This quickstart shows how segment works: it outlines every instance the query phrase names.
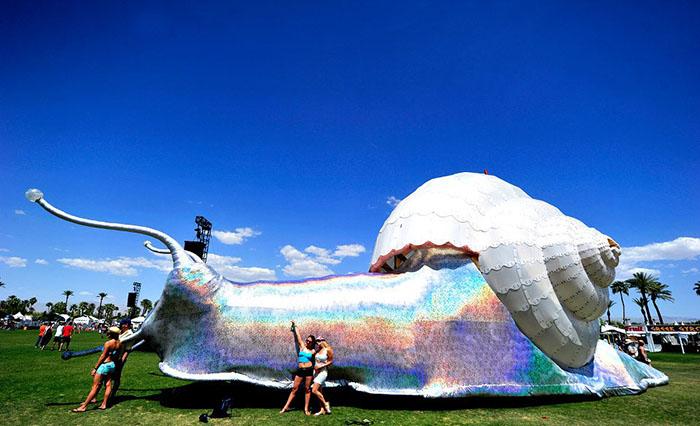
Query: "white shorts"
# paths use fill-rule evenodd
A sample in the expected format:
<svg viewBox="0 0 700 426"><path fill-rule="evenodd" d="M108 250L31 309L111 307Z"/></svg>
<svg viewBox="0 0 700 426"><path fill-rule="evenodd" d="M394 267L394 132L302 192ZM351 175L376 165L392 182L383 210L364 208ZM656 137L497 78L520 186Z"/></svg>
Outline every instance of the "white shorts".
<svg viewBox="0 0 700 426"><path fill-rule="evenodd" d="M328 370L324 369L318 373L314 376L313 383L320 384L318 385L322 385L324 384L326 380L328 375Z"/></svg>

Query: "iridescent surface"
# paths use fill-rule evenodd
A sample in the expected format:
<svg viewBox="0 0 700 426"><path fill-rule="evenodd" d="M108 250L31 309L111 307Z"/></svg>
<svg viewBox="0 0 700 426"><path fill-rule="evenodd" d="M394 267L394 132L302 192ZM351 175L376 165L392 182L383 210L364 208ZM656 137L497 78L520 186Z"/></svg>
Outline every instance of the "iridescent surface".
<svg viewBox="0 0 700 426"><path fill-rule="evenodd" d="M335 363L330 372L330 385L347 385L364 392L431 396L592 394L601 395L640 392L648 386L666 383L668 379L665 375L616 351L604 342L598 344L593 362L581 368L565 371L537 348L516 326L509 313L474 266L470 264L437 270L424 267L418 271L395 275L359 274L283 283L235 284L221 277L205 265L199 264L175 269L170 274L159 304L144 324L141 334L151 342L162 358L161 369L171 376L197 380L239 380L277 387L290 386L291 371L295 366L295 348L289 326L294 319L303 334L324 335L335 348Z"/></svg>

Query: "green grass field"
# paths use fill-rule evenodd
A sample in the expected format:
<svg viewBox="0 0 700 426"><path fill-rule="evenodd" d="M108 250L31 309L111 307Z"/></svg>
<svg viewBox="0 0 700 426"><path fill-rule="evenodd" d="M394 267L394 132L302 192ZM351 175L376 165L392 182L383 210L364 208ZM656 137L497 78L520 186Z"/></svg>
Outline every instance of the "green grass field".
<svg viewBox="0 0 700 426"><path fill-rule="evenodd" d="M199 424L198 415L211 411L214 401L228 395L233 397L232 418L209 420L214 424L360 424L365 418L375 425L466 424L590 424L594 423L634 425L665 424L699 424L697 412L700 399L700 355L650 354L654 365L670 377L670 385L652 389L641 395L562 403L506 399L462 399L443 402L419 399L385 398L358 395L347 391L326 392L333 407L333 415L307 419L299 409L281 416L278 412L287 393L253 387L211 383L193 383L164 377L157 368L158 358L154 353L135 352L130 357L122 381L122 386L115 405L107 411L92 409L82 415L69 412L85 398L91 383L90 369L97 360L97 354L62 362L59 353L34 349L35 331L0 331L0 424L15 425L90 424ZM102 342L95 332L75 336L72 349L79 350L97 346ZM299 397L297 408L303 403Z"/></svg>

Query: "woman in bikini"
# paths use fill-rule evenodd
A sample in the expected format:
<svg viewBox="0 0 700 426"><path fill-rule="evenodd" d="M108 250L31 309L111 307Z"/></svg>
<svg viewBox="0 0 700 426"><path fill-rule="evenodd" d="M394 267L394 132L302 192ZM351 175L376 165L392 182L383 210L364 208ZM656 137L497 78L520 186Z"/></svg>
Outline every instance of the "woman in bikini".
<svg viewBox="0 0 700 426"><path fill-rule="evenodd" d="M106 381L105 390L103 403L98 408L103 410L107 408L107 403L112 391L112 385L113 373L116 367L114 362L119 362L123 349L123 345L119 340L120 330L116 327L110 327L107 333L109 340L105 343L103 351L99 358L95 368L92 369L91 374L94 377L92 387L85 401L78 407L72 410L74 412L85 412L88 404L94 400L101 387L103 381Z"/></svg>
<svg viewBox="0 0 700 426"><path fill-rule="evenodd" d="M310 415L309 406L311 392L310 387L314 373L313 366L313 359L315 352L316 340L313 335L309 335L306 340L302 340L299 332L293 320L291 330L294 334L296 347L298 351L298 367L294 374L293 386L287 401L280 414L287 412L292 402L301 383L304 382L305 396L305 402L304 411L306 415Z"/></svg>
<svg viewBox="0 0 700 426"><path fill-rule="evenodd" d="M318 347L315 357L314 374L312 389L312 393L318 398L321 403L321 410L314 414L316 416L327 414L331 414L330 405L321 392L321 388L328 376L328 367L333 364L333 350L332 348L325 338L319 336L316 340Z"/></svg>

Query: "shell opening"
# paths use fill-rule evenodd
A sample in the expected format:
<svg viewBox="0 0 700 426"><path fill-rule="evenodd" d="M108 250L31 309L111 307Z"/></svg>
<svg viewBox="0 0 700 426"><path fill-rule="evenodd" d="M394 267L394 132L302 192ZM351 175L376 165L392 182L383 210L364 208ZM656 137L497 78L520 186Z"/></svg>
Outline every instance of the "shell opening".
<svg viewBox="0 0 700 426"><path fill-rule="evenodd" d="M458 247L450 243L437 245L429 241L419 245L408 244L399 249L395 249L384 255L379 257L375 263L370 267L370 272L383 273L403 273L416 271L425 265L437 270L446 267L456 267L478 259L478 253L471 250L468 246Z"/></svg>

